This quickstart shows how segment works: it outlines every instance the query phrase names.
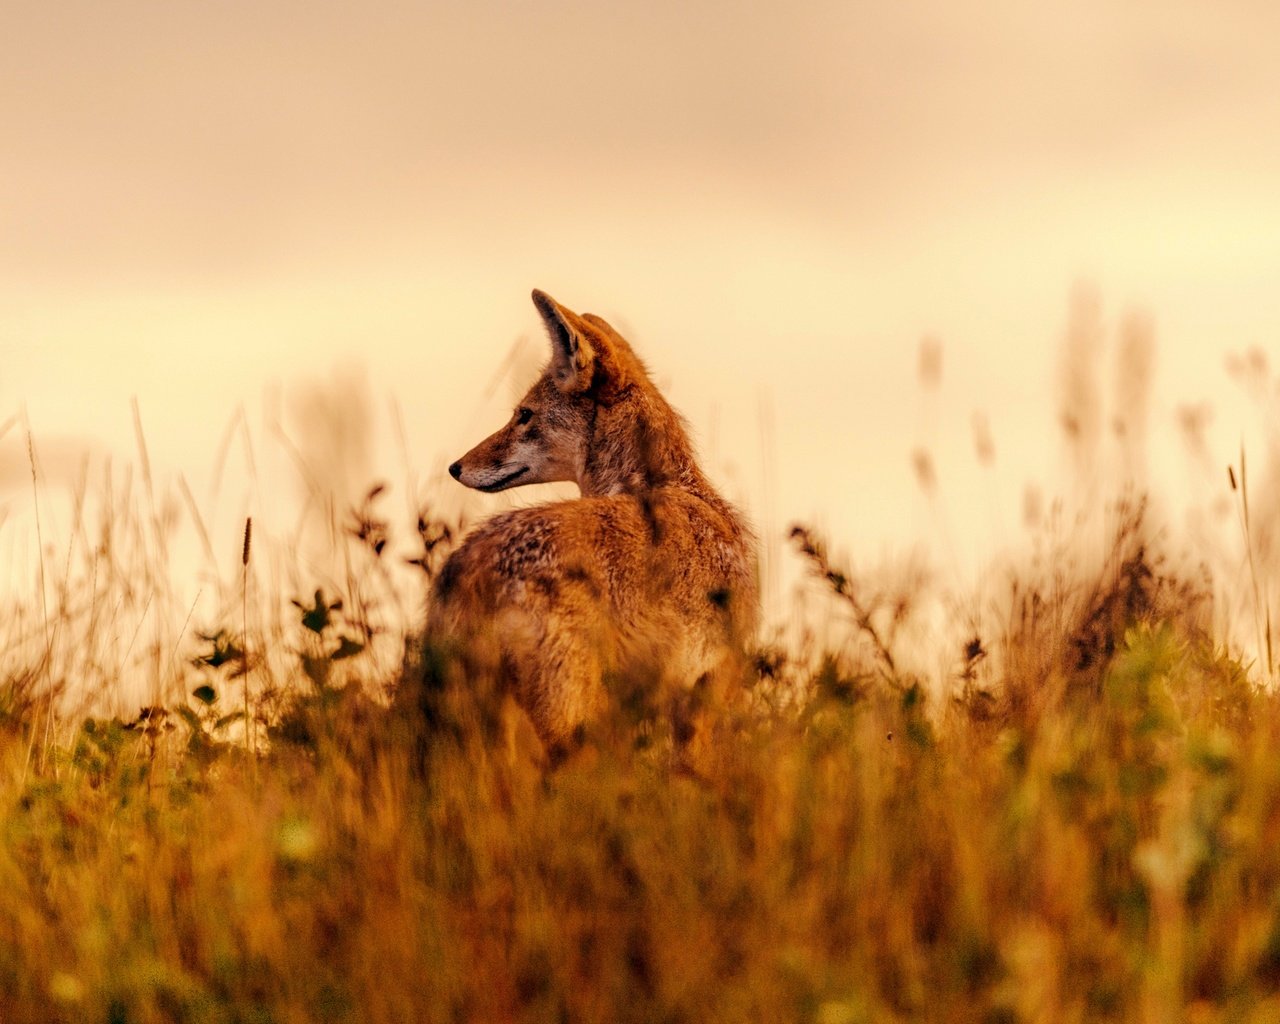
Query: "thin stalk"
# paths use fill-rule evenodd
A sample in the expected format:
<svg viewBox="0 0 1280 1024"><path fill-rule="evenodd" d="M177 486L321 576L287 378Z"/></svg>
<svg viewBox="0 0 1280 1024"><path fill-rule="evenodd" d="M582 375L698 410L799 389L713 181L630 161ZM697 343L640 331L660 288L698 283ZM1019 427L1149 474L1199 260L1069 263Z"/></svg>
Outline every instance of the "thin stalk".
<svg viewBox="0 0 1280 1024"><path fill-rule="evenodd" d="M253 748L252 719L250 715L250 664L247 608L248 568L251 550L252 530L252 518L247 516L245 524L242 553L242 610L243 638L242 642L244 674L243 691L246 749L252 756Z"/></svg>

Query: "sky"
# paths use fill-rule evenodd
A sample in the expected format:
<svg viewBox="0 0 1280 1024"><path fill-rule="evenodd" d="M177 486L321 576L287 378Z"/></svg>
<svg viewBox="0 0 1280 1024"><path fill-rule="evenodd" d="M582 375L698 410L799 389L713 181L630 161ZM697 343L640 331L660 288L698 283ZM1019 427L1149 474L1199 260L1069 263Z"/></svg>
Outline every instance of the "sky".
<svg viewBox="0 0 1280 1024"><path fill-rule="evenodd" d="M544 351L529 289L543 288L572 309L603 315L628 336L693 428L709 470L773 544L793 520L817 523L859 562L938 537L962 571L973 571L1019 527L1027 488L1069 489L1059 425L1072 310L1097 310L1097 387L1124 412L1124 324L1144 317L1152 337L1148 475L1186 500L1210 500L1177 440L1189 405L1210 407L1207 461L1226 465L1259 417L1226 368L1231 353L1274 350L1280 327L1280 8L1270 2L885 3L455 2L0 2L0 564L25 581L33 502L28 429L50 532L68 528L56 509L81 468L137 462L139 426L155 477L187 480L229 563L245 515L282 540L295 528L301 463L352 491L386 478L406 506L429 494L460 503L443 467L500 424ZM544 497L526 491L471 501L476 514ZM994 460L974 450L975 416L990 439ZM921 451L934 488L921 487Z"/></svg>

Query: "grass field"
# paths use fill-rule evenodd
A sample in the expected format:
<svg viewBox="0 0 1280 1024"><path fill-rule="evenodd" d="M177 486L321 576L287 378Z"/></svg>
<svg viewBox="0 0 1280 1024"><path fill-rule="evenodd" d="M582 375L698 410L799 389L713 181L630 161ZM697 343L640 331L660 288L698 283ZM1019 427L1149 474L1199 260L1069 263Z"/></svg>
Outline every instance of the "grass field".
<svg viewBox="0 0 1280 1024"><path fill-rule="evenodd" d="M1107 551L1093 562L1063 552L1010 573L938 680L908 672L911 601L832 563L819 536L797 530L793 546L829 602L839 641L764 645L750 655L742 704L725 710L733 736L702 780L669 771L669 740L636 680L610 679L617 707L577 755L550 775L494 740L482 685L473 700L436 687L445 658L389 625L386 533L370 496L348 521L349 560L340 594L286 589L254 597L227 586L219 624L137 640L114 662L104 646L121 607L142 602L160 550L147 522L115 522L49 593L12 614L0 691L0 1022L809 1021L824 1024L900 1022L1277 1022L1280 1009L1280 706L1262 668L1243 666L1214 633L1213 595L1166 564L1138 508L1118 514ZM123 672L155 673L155 703L113 714L107 697ZM427 574L450 543L445 529L420 520Z"/></svg>

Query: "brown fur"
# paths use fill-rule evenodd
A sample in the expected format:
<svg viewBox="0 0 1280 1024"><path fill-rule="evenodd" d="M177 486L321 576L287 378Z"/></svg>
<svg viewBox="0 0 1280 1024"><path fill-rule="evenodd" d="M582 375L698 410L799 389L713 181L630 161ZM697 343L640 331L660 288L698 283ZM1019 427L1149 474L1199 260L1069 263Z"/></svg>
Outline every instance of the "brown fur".
<svg viewBox="0 0 1280 1024"><path fill-rule="evenodd" d="M575 314L537 290L532 295L549 332L553 357L505 426L450 466L450 473L466 485L489 492L530 483L573 480L582 497L496 515L476 529L446 562L433 589L431 631L486 657L554 757L600 714L606 703L602 676L650 679L674 714L677 742L685 743L695 728L681 711L700 687L722 691L730 684L743 638L753 629L757 603L753 537L736 510L715 491L700 469L682 420L658 391L628 343L598 316Z"/></svg>

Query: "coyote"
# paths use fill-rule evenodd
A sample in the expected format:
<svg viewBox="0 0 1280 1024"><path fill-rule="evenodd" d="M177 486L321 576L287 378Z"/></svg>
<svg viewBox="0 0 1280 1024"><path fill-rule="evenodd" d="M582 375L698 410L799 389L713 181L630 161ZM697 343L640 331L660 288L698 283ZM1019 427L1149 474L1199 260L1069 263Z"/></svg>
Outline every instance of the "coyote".
<svg viewBox="0 0 1280 1024"><path fill-rule="evenodd" d="M599 316L574 313L537 289L531 295L550 337L551 359L505 425L449 467L450 475L467 487L490 493L539 482L577 482L581 497L498 514L477 527L443 565L433 589L428 631L483 662L531 721L552 763L564 756L606 705L605 678L646 679L658 688L650 694L671 716L677 751L706 742L700 708L709 697L723 699L736 678L742 644L754 627L757 599L753 535L739 514L710 484L697 462L682 419L664 399L627 341Z"/></svg>

